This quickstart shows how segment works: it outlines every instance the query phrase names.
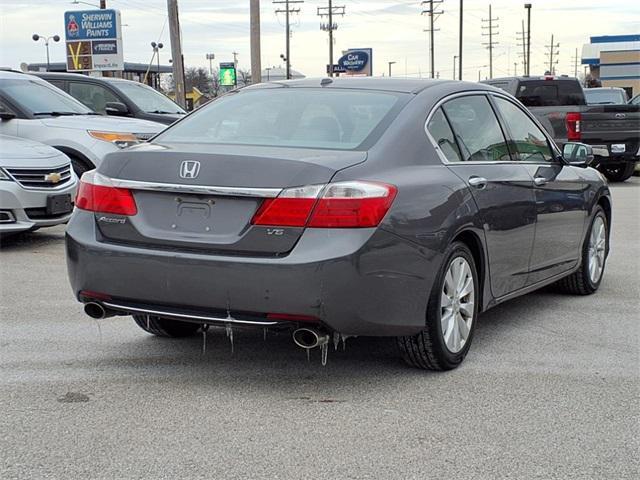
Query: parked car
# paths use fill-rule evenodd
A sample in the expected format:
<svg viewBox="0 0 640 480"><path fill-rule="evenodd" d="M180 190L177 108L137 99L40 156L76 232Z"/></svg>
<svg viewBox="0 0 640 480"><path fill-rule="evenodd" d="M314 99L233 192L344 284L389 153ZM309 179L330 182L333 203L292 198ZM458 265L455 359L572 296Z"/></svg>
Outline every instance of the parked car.
<svg viewBox="0 0 640 480"><path fill-rule="evenodd" d="M77 184L77 178L72 170L69 158L62 152L44 144L9 136L0 135L0 236L66 223L71 216Z"/></svg>
<svg viewBox="0 0 640 480"><path fill-rule="evenodd" d="M600 87L598 88L590 88L584 89L585 98L588 105L610 105L614 104L619 105L628 103L628 98L626 92L623 88L615 87Z"/></svg>
<svg viewBox="0 0 640 480"><path fill-rule="evenodd" d="M638 94L634 96L628 103L632 105L640 105L640 94Z"/></svg>
<svg viewBox="0 0 640 480"><path fill-rule="evenodd" d="M39 77L47 81L66 92L97 113L122 117L132 117L156 122L168 125L183 117L187 113L182 108L170 99L156 90L144 84L124 79L105 77L95 77L71 73L48 73L34 73Z"/></svg>
<svg viewBox="0 0 640 480"><path fill-rule="evenodd" d="M516 97L534 114L559 145L572 141L579 141L591 145L595 154L594 165L611 181L624 181L632 175L640 156L640 106L624 104L588 106L585 97L585 92L577 79L569 77L545 76L541 77L510 77L487 80L484 83L501 88Z"/></svg>
<svg viewBox="0 0 640 480"><path fill-rule="evenodd" d="M211 325L234 327L289 328L297 345L308 349L320 346L326 359L326 343L356 335L395 336L405 361L416 367L440 370L458 367L469 350L479 314L500 303L552 283L565 292L589 294L598 290L605 268L611 218L611 197L602 175L587 165L593 152L587 144L567 142L563 153L532 115L515 98L492 86L464 82L374 78L310 79L254 85L211 102L146 143L109 155L97 170L82 175L75 213L67 228L67 263L72 290L92 318L131 314L142 329L163 337L187 336Z"/></svg>
<svg viewBox="0 0 640 480"><path fill-rule="evenodd" d="M74 170L78 175L99 165L106 154L147 140L166 127L158 123L136 119L104 117L92 111L69 95L47 82L32 75L10 71L0 71L0 134L15 136L36 141L50 145L65 153L71 159Z"/></svg>

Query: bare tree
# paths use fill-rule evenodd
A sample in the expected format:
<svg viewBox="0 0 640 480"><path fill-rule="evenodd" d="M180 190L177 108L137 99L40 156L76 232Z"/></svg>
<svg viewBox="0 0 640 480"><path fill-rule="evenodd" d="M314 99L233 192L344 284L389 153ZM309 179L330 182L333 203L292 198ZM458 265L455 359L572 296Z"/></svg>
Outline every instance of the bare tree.
<svg viewBox="0 0 640 480"><path fill-rule="evenodd" d="M239 87L246 86L251 84L251 72L248 70L242 69L238 69L237 72L237 84Z"/></svg>

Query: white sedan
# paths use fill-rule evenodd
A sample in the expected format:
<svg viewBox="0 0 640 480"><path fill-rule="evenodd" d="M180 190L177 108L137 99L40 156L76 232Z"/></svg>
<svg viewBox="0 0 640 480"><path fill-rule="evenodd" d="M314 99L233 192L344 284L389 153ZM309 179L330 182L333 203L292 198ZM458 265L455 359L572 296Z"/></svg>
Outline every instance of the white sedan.
<svg viewBox="0 0 640 480"><path fill-rule="evenodd" d="M43 227L52 226L67 222L72 213L77 184L77 178L71 166L69 157L55 148L36 142L15 137L0 135L0 235L32 230Z"/></svg>

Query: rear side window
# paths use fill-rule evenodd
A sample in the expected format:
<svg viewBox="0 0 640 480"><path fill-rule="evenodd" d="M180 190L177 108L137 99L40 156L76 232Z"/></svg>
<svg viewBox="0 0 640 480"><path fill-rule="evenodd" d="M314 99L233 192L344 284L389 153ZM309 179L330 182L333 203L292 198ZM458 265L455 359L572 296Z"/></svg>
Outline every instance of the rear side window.
<svg viewBox="0 0 640 480"><path fill-rule="evenodd" d="M442 108L438 108L429 121L427 127L429 132L449 162L457 162L462 161L462 158L452 130L448 122L441 109Z"/></svg>
<svg viewBox="0 0 640 480"><path fill-rule="evenodd" d="M549 162L553 160L553 156L547 140L540 128L519 108L514 104L502 98L495 97L495 101L498 109L503 118L508 130L511 135L512 145L518 160L532 162Z"/></svg>
<svg viewBox="0 0 640 480"><path fill-rule="evenodd" d="M563 80L558 81L550 80L531 80L529 81L521 81L518 86L516 96L524 105L529 107L548 106L577 105L585 105L584 93L580 85L577 81Z"/></svg>
<svg viewBox="0 0 640 480"><path fill-rule="evenodd" d="M483 95L471 95L450 100L443 105L444 112L450 123L461 152L462 160L467 161L485 162L496 161L507 161L511 160L507 144L497 119L487 98Z"/></svg>
<svg viewBox="0 0 640 480"><path fill-rule="evenodd" d="M171 142L197 142L202 143L338 149L342 150L355 149L372 136L373 141L403 106L409 95L375 91L366 91L312 88L264 88L227 95L210 103L168 129L156 138L160 141Z"/></svg>

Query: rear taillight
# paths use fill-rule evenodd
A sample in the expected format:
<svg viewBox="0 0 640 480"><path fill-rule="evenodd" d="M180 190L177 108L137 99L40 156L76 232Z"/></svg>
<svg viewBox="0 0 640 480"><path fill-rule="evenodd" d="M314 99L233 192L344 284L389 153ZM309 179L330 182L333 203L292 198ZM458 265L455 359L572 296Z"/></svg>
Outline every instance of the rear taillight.
<svg viewBox="0 0 640 480"><path fill-rule="evenodd" d="M579 141L581 138L581 114L578 112L570 112L566 114L565 120L567 132L567 137L568 141Z"/></svg>
<svg viewBox="0 0 640 480"><path fill-rule="evenodd" d="M80 180L75 203L78 208L92 212L131 216L137 215L137 207L133 196L130 190L114 187L110 182L108 178L101 175L94 171L84 173Z"/></svg>
<svg viewBox="0 0 640 480"><path fill-rule="evenodd" d="M392 204L398 188L388 184L359 181L352 181L323 185L314 185L284 190L277 198L265 200L252 219L252 224L257 225L326 228L354 228L375 227L380 223Z"/></svg>

